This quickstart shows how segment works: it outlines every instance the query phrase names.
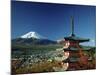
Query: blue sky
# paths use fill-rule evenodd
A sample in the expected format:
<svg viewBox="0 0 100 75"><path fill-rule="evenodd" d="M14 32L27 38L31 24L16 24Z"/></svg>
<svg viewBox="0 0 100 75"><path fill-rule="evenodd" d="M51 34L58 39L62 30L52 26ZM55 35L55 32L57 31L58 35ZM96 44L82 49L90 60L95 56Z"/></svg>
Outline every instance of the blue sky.
<svg viewBox="0 0 100 75"><path fill-rule="evenodd" d="M70 16L74 16L75 33L76 35L80 37L87 38L91 39L92 41L89 42L89 45L95 45L95 39L96 31L95 33L96 23L96 7L94 6L75 5L61 4L55 4L45 3L29 2L13 1L12 0L11 13L11 21L12 33L12 38L15 38L20 36L28 32L33 31L34 31L52 40L56 40L64 38L65 36L69 36L71 31L70 24Z"/></svg>

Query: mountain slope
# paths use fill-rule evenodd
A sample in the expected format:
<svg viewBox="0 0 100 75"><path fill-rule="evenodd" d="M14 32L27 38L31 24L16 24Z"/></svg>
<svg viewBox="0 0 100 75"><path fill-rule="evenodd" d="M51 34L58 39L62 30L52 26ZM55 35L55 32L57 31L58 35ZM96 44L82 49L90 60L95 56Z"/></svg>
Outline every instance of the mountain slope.
<svg viewBox="0 0 100 75"><path fill-rule="evenodd" d="M28 39L24 38L16 38L18 39L14 39L12 40L12 44L17 44L30 45L45 45L52 44L56 44L56 41L54 41L46 39L39 39L27 38Z"/></svg>

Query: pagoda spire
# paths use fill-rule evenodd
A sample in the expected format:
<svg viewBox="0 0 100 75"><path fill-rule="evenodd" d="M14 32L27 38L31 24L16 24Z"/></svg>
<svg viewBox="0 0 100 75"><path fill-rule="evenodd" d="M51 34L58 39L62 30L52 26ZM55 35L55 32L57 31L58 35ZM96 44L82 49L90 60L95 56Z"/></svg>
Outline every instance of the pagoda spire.
<svg viewBox="0 0 100 75"><path fill-rule="evenodd" d="M74 18L75 17L71 16L71 36L75 36L74 31Z"/></svg>

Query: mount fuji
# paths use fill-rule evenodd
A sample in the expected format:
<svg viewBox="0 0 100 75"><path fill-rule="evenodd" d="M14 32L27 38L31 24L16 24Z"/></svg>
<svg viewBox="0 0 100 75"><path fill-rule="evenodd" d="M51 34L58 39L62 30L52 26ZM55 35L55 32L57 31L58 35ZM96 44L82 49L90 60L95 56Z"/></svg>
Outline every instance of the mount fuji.
<svg viewBox="0 0 100 75"><path fill-rule="evenodd" d="M18 38L12 39L12 45L46 45L53 44L57 44L57 42L52 40L50 40L45 37L41 35L36 32L31 32L33 31L29 32L23 35Z"/></svg>
<svg viewBox="0 0 100 75"><path fill-rule="evenodd" d="M45 39L47 38L42 36L36 32L29 32L25 34L19 37L22 38L32 38L41 39Z"/></svg>

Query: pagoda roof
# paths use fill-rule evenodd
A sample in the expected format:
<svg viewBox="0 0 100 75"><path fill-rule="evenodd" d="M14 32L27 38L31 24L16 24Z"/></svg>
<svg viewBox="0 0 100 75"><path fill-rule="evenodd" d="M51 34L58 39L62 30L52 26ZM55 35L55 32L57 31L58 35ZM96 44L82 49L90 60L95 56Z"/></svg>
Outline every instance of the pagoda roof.
<svg viewBox="0 0 100 75"><path fill-rule="evenodd" d="M64 37L65 40L73 41L84 42L88 42L89 40L89 39L78 37L74 35L72 35L68 37Z"/></svg>
<svg viewBox="0 0 100 75"><path fill-rule="evenodd" d="M64 48L65 51L75 51L80 50L76 47L72 47L72 46L68 48ZM79 46L83 49L81 50L90 50L91 48L92 47L83 46Z"/></svg>

